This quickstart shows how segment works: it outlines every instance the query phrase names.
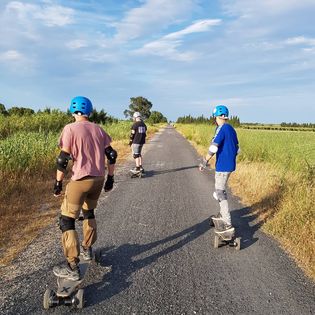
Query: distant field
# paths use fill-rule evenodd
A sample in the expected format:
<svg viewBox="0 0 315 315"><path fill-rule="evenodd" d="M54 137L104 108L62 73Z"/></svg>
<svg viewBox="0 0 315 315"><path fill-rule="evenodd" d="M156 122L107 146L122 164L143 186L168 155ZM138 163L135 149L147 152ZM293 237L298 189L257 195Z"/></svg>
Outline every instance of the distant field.
<svg viewBox="0 0 315 315"><path fill-rule="evenodd" d="M251 125L241 124L240 128L245 129L249 129L268 130L287 131L297 131L295 132L304 131L308 132L310 131L315 132L315 128L311 127L293 127L277 125L266 125L268 124L260 125Z"/></svg>

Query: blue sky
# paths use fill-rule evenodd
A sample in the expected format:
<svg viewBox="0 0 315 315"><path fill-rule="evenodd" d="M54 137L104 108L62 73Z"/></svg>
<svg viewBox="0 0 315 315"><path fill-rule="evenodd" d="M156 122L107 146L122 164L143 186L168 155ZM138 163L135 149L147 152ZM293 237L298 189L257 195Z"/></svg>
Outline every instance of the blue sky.
<svg viewBox="0 0 315 315"><path fill-rule="evenodd" d="M232 115L238 115L243 122L255 122L278 123L284 121L315 122L315 0L309 0L106 0L100 1L92 0L80 1L72 0L12 1L0 0L0 72L0 102L8 106L22 106L36 109L48 107L66 109L72 97L82 95L89 97L98 110L104 108L109 114L122 118L124 109L128 107L130 97L143 96L153 102L153 109L160 111L170 119L174 120L179 116L190 114L210 116L214 105L223 104L228 106Z"/></svg>

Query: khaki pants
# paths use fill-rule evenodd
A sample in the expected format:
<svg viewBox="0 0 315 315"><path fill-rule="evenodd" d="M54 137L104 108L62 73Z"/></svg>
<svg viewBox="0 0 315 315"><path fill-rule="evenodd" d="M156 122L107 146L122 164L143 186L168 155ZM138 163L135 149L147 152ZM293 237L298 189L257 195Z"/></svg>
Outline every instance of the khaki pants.
<svg viewBox="0 0 315 315"><path fill-rule="evenodd" d="M86 213L96 208L98 200L104 184L104 177L86 177L83 179L75 181L70 181L66 187L65 196L61 208L61 215L75 219L79 217L81 209ZM79 259L80 249L78 235L75 230L69 230L62 233L62 244L65 256L69 264L78 263ZM95 218L84 219L83 224L83 238L82 247L89 247L93 245L97 239L96 224Z"/></svg>

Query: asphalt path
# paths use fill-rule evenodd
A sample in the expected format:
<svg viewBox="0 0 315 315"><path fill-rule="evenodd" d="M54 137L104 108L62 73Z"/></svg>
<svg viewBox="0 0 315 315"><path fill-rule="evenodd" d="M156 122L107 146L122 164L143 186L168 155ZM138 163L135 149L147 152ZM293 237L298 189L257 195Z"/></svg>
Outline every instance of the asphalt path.
<svg viewBox="0 0 315 315"><path fill-rule="evenodd" d="M228 195L233 222L242 241L242 249L238 251L229 247L213 248L214 232L209 223L209 216L218 212L218 204L212 197L214 186L214 171L198 172L199 157L193 147L171 126L156 134L145 147L144 162L146 173L144 178L130 178L128 171L132 165L131 159L117 171L115 189L109 193L103 193L96 212L98 224L98 240L95 247L102 248L101 265L91 264L84 283L86 307L77 312L87 314L298 314L315 314L314 283L308 279L287 254L280 248L278 243L261 232L248 208L241 205L235 197ZM0 314L63 314L75 311L63 305L46 311L42 309L43 293L47 287L56 288L56 280L52 273L52 266L63 261L60 243L60 232L56 226L50 226L10 267L1 269L0 292Z"/></svg>

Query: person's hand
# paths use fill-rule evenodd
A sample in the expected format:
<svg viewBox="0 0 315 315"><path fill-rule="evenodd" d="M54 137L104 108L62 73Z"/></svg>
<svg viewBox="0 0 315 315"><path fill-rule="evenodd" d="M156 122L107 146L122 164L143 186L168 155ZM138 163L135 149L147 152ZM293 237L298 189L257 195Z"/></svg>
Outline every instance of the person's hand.
<svg viewBox="0 0 315 315"><path fill-rule="evenodd" d="M208 162L204 157L202 161L199 165L199 170L202 171L207 167L208 163Z"/></svg>
<svg viewBox="0 0 315 315"><path fill-rule="evenodd" d="M60 181L56 180L55 182L53 192L54 190L54 196L57 197L61 194L62 188L62 181Z"/></svg>
<svg viewBox="0 0 315 315"><path fill-rule="evenodd" d="M104 187L105 192L107 192L111 190L112 190L114 182L114 175L110 176L112 175L108 175Z"/></svg>

